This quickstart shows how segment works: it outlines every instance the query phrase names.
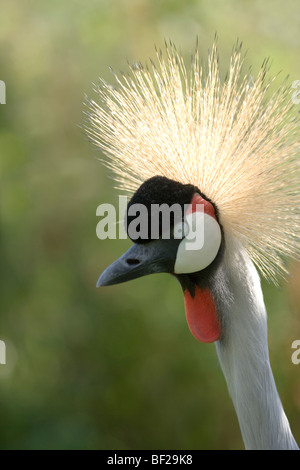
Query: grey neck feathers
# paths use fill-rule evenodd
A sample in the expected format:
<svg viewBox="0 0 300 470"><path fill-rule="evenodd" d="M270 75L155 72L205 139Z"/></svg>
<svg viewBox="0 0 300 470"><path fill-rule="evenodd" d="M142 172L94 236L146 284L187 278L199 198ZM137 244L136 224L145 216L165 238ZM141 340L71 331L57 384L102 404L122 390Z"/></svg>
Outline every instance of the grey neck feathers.
<svg viewBox="0 0 300 470"><path fill-rule="evenodd" d="M292 434L277 391L270 364L269 357L267 335L267 317L259 277L253 264L239 243L233 239L227 241L223 264L214 278L212 289L222 323L222 338L216 342L217 353L238 418L242 435L246 449L299 449Z"/></svg>

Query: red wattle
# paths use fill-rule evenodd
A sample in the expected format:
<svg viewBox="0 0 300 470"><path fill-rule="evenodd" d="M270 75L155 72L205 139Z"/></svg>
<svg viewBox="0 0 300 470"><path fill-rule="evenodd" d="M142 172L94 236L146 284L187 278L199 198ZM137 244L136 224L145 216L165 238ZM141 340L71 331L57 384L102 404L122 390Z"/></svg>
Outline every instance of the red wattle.
<svg viewBox="0 0 300 470"><path fill-rule="evenodd" d="M190 330L194 337L201 342L210 343L219 339L221 332L221 326L216 311L215 304L210 291L209 288L201 289L196 285L195 295L193 298L188 290L184 290L184 298L186 318Z"/></svg>

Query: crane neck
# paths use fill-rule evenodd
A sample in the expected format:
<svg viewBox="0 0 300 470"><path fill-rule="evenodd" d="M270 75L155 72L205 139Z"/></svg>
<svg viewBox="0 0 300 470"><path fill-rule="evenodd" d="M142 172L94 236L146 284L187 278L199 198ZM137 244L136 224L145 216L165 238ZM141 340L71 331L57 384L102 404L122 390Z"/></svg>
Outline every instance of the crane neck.
<svg viewBox="0 0 300 470"><path fill-rule="evenodd" d="M217 306L222 325L222 336L216 343L217 353L237 415L242 435L246 449L298 449L277 391L269 359L267 332L267 318L259 276L252 262L244 250L236 240L230 240L226 245L223 264L216 276L212 290Z"/></svg>

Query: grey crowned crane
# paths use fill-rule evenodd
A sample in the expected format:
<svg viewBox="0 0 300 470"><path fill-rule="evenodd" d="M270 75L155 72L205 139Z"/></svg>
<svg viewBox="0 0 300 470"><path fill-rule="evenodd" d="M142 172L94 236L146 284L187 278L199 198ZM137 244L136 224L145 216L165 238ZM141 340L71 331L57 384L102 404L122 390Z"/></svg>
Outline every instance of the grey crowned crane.
<svg viewBox="0 0 300 470"><path fill-rule="evenodd" d="M267 318L258 270L266 279L274 281L287 274L285 259L289 257L298 259L300 245L299 216L300 212L299 143L299 126L287 86L281 84L274 93L268 75L268 61L264 62L256 77L242 73L241 45L234 47L227 76L221 80L216 44L209 55L207 70L203 72L197 47L189 68L171 42L163 52L157 50L157 59L146 66L139 64L131 66L128 74L115 75L118 86L112 87L102 80L98 91L102 102L89 101L89 122L87 132L93 142L109 156L108 166L114 170L119 189L131 193L126 219L127 229L138 214L130 210L134 204L143 204L150 212L147 233L133 238L133 245L122 257L105 270L98 280L98 287L115 284L156 272L169 272L178 279L182 287L187 321L192 334L200 341L215 342L217 353L237 415L246 449L298 449L276 388L270 364L267 337ZM151 210L152 204L180 205L183 215L181 221L171 219L170 237L164 238L160 220L159 237L152 237L151 227L152 221ZM200 247L192 250L188 248L188 233L194 219L200 220L204 236Z"/></svg>

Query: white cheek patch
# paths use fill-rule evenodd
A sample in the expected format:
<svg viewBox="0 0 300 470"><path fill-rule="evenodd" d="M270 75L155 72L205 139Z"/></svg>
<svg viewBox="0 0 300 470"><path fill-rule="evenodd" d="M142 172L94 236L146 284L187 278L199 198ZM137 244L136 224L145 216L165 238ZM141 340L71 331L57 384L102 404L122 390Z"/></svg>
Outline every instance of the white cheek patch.
<svg viewBox="0 0 300 470"><path fill-rule="evenodd" d="M217 221L211 216L201 211L188 214L185 218L184 224L185 230L185 237L180 244L178 248L175 262L174 271L176 274L185 273L192 273L202 270L211 264L215 258L220 248L222 235L220 227ZM174 234L177 230L177 225L174 228ZM182 226L182 221L180 225Z"/></svg>

